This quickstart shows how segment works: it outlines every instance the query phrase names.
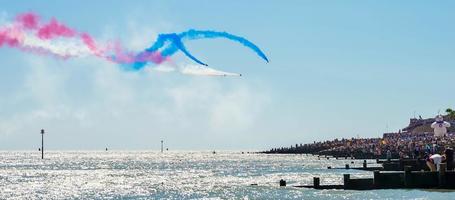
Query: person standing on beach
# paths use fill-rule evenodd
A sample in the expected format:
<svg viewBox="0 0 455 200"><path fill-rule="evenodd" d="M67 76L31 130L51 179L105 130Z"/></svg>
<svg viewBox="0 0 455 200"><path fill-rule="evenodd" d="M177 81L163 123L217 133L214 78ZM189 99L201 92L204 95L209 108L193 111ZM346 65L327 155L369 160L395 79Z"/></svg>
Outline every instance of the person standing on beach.
<svg viewBox="0 0 455 200"><path fill-rule="evenodd" d="M446 159L445 155L435 154L433 155L432 155L428 158L426 163L428 167L429 167L431 171L439 171L440 165L442 163L446 161Z"/></svg>
<svg viewBox="0 0 455 200"><path fill-rule="evenodd" d="M386 158L389 162L392 157L392 154L389 148L386 153Z"/></svg>
<svg viewBox="0 0 455 200"><path fill-rule="evenodd" d="M431 128L435 129L434 130L434 137L445 137L447 134L447 128L448 128L452 125L448 122L444 121L443 117L441 115L437 115L439 116L436 116L435 120L436 121L431 124Z"/></svg>

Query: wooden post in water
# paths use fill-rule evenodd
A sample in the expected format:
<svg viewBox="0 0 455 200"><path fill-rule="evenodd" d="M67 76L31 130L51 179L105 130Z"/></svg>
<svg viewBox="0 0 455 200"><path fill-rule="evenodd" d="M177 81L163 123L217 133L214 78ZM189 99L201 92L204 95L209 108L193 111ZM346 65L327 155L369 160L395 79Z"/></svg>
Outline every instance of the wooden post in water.
<svg viewBox="0 0 455 200"><path fill-rule="evenodd" d="M344 189L348 189L349 187L350 174L344 174L343 177Z"/></svg>
<svg viewBox="0 0 455 200"><path fill-rule="evenodd" d="M42 141L41 145L42 143L41 149L42 159L44 159L44 133L45 133L44 129L41 129Z"/></svg>
<svg viewBox="0 0 455 200"><path fill-rule="evenodd" d="M367 161L365 159L363 163L363 168L366 169L367 167Z"/></svg>
<svg viewBox="0 0 455 200"><path fill-rule="evenodd" d="M286 186L286 181L283 179L281 179L279 183L279 185L283 187Z"/></svg>
<svg viewBox="0 0 455 200"><path fill-rule="evenodd" d="M320 178L318 177L313 177L313 182L315 190L316 189L320 187Z"/></svg>
<svg viewBox="0 0 455 200"><path fill-rule="evenodd" d="M379 170L375 170L373 176L373 183L375 188L376 188L380 185L379 180L380 171Z"/></svg>
<svg viewBox="0 0 455 200"><path fill-rule="evenodd" d="M163 153L163 142L165 141L161 140L161 153Z"/></svg>
<svg viewBox="0 0 455 200"><path fill-rule="evenodd" d="M345 168L345 169L349 169L350 168L348 163L347 165L346 163Z"/></svg>
<svg viewBox="0 0 455 200"><path fill-rule="evenodd" d="M407 187L411 187L412 185L411 170L411 166L404 166L404 186Z"/></svg>
<svg viewBox="0 0 455 200"><path fill-rule="evenodd" d="M439 187L444 187L446 184L446 175L447 163L440 163L439 166L439 174L438 178L439 180L438 184L439 182Z"/></svg>

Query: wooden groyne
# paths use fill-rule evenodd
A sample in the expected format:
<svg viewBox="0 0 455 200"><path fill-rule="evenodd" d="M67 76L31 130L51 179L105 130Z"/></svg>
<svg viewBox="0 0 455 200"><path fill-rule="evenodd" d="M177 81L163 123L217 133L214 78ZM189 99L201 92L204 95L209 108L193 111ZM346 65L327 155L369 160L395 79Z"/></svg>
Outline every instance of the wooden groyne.
<svg viewBox="0 0 455 200"><path fill-rule="evenodd" d="M327 167L327 169L349 169L364 170L368 171L383 170L383 167L368 167L368 165L367 160L364 160L363 163L362 167L352 167L348 164L346 164L344 168L333 168L330 166ZM353 163L352 161L351 163Z"/></svg>
<svg viewBox="0 0 455 200"><path fill-rule="evenodd" d="M421 171L423 170L428 171L429 169L427 165L426 164L426 160L424 159L416 159L407 158L403 159L385 159L383 160L377 159L375 163L382 164L383 169L380 171L403 171L405 170L405 166L410 166L412 171Z"/></svg>
<svg viewBox="0 0 455 200"><path fill-rule="evenodd" d="M344 174L343 179L343 185L320 185L320 177L313 177L313 185L294 186L296 187L320 189L334 189L357 190L387 189L403 189L407 188L414 189L455 189L455 171L447 171L445 162L440 165L440 170L436 172L426 171L412 171L412 166L405 166L403 171L381 171L377 170L373 172L373 178L363 178L351 179L350 174Z"/></svg>
<svg viewBox="0 0 455 200"><path fill-rule="evenodd" d="M328 166L327 169L353 169L360 170L373 171L377 170L382 171L404 171L405 166L410 166L412 171L421 171L423 170L428 171L429 169L424 159L386 159L382 160L376 159L376 164L380 164L383 166L381 167L368 167L368 165L367 160L363 160L363 164L362 167L352 167L348 164L345 165L345 167L341 167L335 168L331 166ZM350 163L352 164L355 162L353 161Z"/></svg>

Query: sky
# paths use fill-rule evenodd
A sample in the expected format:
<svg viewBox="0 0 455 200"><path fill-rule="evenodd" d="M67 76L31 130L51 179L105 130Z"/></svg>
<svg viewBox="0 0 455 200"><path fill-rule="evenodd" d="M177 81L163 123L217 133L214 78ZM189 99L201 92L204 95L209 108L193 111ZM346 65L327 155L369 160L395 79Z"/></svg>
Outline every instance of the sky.
<svg viewBox="0 0 455 200"><path fill-rule="evenodd" d="M270 148L337 138L364 137L380 137L385 132L397 131L406 126L412 116L432 117L450 107L454 109L455 38L454 1L323 1L319 0L259 1L160 0L154 1L87 1L11 1L1 0L0 24L8 23L18 13L33 11L48 19L53 17L100 40L119 40L129 49L138 51L151 46L159 33L181 32L190 29L226 31L247 38L259 46L271 61L265 62L247 48L223 39L199 40L186 43L187 48L197 57L219 70L242 73L243 77L216 77L194 76L150 70L157 66L152 64L137 72L123 70L116 64L92 57L61 59L25 53L16 49L0 48L0 150L35 150L40 146L40 129L46 129L45 140L47 149L76 150L101 150L105 148L124 150L135 149L159 150L161 139L170 150L265 150ZM179 52L172 60L180 65L195 64Z"/></svg>

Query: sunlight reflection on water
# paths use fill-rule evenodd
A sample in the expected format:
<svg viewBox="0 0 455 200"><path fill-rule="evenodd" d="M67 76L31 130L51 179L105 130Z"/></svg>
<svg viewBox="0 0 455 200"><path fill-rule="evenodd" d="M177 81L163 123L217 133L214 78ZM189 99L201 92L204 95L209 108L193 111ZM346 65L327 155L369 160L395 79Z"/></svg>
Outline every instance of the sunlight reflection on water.
<svg viewBox="0 0 455 200"><path fill-rule="evenodd" d="M454 193L448 192L435 192L419 190L384 190L362 191L318 190L289 187L278 187L278 180L285 179L290 186L295 185L312 184L313 177L321 177L321 184L342 184L342 174L350 173L352 177L372 177L372 172L353 170L335 169L327 170L327 166L342 167L346 164L350 164L351 160L319 159L313 156L297 155L282 155L242 154L238 152L219 152L215 154L208 152L168 152L162 153L150 151L51 151L46 153L45 159L41 161L39 152L10 152L2 151L0 155L0 199L103 199L120 198L143 199L205 199L209 198L218 199L371 199L451 199ZM354 165L361 166L363 161L357 160Z"/></svg>

